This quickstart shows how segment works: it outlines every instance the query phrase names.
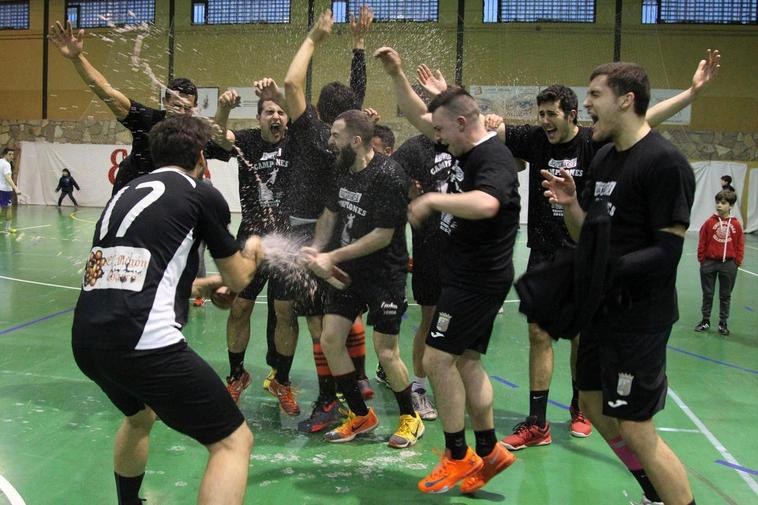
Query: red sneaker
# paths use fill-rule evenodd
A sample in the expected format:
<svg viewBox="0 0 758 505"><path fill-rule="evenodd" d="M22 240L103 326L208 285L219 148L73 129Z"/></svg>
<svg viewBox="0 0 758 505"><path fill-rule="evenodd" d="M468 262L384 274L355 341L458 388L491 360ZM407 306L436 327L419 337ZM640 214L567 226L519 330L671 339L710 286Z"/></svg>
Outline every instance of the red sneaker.
<svg viewBox="0 0 758 505"><path fill-rule="evenodd" d="M539 427L536 422L536 418L530 417L526 421L516 425L512 434L504 437L501 443L508 449L513 451L523 449L527 447L549 445L552 441L550 430L550 425L546 422L545 427Z"/></svg>
<svg viewBox="0 0 758 505"><path fill-rule="evenodd" d="M203 297L196 297L193 302L193 304L195 307L199 307L204 305L205 301Z"/></svg>
<svg viewBox="0 0 758 505"><path fill-rule="evenodd" d="M516 456L511 453L501 444L496 444L490 454L482 458L484 464L481 470L466 478L463 482L460 487L461 492L467 494L473 493L480 489L495 476L505 470L517 460Z"/></svg>
<svg viewBox="0 0 758 505"><path fill-rule="evenodd" d="M247 371L243 370L241 374L237 377L230 376L226 378L227 384L227 389L230 395L236 404L238 404L242 392L250 385L251 381L250 375Z"/></svg>
<svg viewBox="0 0 758 505"><path fill-rule="evenodd" d="M585 438L590 436L592 432L592 426L589 420L587 420L582 412L571 407L570 410L571 419L569 425L569 429L572 436L580 438Z"/></svg>
<svg viewBox="0 0 758 505"><path fill-rule="evenodd" d="M282 409L288 416L296 416L301 413L290 384L280 384L275 378L271 380L268 388L268 392L277 398Z"/></svg>
<svg viewBox="0 0 758 505"><path fill-rule="evenodd" d="M439 464L433 469L431 473L418 482L418 486L419 490L424 493L444 493L450 490L460 481L476 473L482 468L484 464L481 458L469 447L464 458L460 460L452 459L450 451L446 450Z"/></svg>

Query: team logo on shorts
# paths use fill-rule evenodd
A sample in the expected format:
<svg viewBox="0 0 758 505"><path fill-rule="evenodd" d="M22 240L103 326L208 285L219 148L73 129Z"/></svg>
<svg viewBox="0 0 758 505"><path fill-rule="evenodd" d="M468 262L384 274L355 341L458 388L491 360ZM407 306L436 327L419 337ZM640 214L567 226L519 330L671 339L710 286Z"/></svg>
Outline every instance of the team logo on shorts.
<svg viewBox="0 0 758 505"><path fill-rule="evenodd" d="M437 329L441 332L446 332L447 330L452 316L448 313L440 312L438 317L437 326L436 324Z"/></svg>
<svg viewBox="0 0 758 505"><path fill-rule="evenodd" d="M617 393L621 396L628 396L631 392L632 383L635 377L632 374L620 373L618 374Z"/></svg>

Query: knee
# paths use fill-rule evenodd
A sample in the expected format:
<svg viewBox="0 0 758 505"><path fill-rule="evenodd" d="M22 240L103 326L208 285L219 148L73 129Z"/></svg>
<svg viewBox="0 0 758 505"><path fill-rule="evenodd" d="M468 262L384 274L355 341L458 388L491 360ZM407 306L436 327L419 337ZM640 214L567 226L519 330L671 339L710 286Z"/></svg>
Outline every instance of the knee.
<svg viewBox="0 0 758 505"><path fill-rule="evenodd" d="M540 327L536 324L530 323L528 329L530 345L535 347L544 348L551 347L552 344L550 335L546 332Z"/></svg>
<svg viewBox="0 0 758 505"><path fill-rule="evenodd" d="M399 358L399 353L397 350L390 347L383 347L379 346L381 347L376 347L376 353L378 358L381 363L387 363Z"/></svg>
<svg viewBox="0 0 758 505"><path fill-rule="evenodd" d="M252 312L252 303L246 300L237 297L232 304L229 314L229 320L233 322L238 322L249 318Z"/></svg>

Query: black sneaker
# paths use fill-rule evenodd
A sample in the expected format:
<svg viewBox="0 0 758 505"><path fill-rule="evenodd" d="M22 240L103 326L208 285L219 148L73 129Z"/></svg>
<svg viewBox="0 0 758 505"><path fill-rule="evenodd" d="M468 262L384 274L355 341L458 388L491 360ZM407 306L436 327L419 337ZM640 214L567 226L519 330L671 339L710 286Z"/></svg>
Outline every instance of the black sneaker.
<svg viewBox="0 0 758 505"><path fill-rule="evenodd" d="M306 433L315 433L323 430L337 424L344 417L340 410L340 404L336 399L327 400L319 398L314 404L312 412L309 418L303 420L298 423L298 431Z"/></svg>
<svg viewBox="0 0 758 505"><path fill-rule="evenodd" d="M381 365L382 364L377 364L376 375L376 380L381 383L385 385L388 389L390 386L388 378L385 371L384 370Z"/></svg>
<svg viewBox="0 0 758 505"><path fill-rule="evenodd" d="M729 336L730 332L727 326L726 322L720 322L718 326L718 333L724 336Z"/></svg>
<svg viewBox="0 0 758 505"><path fill-rule="evenodd" d="M710 323L709 321L704 319L694 328L694 331L699 332L707 331L710 327Z"/></svg>

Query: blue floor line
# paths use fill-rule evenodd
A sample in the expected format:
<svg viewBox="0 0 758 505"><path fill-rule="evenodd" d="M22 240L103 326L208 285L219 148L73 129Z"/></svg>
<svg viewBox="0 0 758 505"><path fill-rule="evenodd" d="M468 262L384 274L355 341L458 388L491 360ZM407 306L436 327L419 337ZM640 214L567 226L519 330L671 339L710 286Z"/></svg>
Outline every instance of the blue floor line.
<svg viewBox="0 0 758 505"><path fill-rule="evenodd" d="M758 470L755 470L728 462L723 460L716 460L715 463L737 470L746 473L753 475L758 475Z"/></svg>
<svg viewBox="0 0 758 505"><path fill-rule="evenodd" d="M679 348L668 345L667 347L672 350L678 352L703 360L718 364L750 373L758 375L758 370L748 368L740 366L730 363L712 358Z"/></svg>
<svg viewBox="0 0 758 505"><path fill-rule="evenodd" d="M548 402L549 403L565 410L570 410L570 406L563 404L554 400L549 399Z"/></svg>
<svg viewBox="0 0 758 505"><path fill-rule="evenodd" d="M67 309L44 316L25 323L20 324L0 331L0 336L29 326L73 311L74 307Z"/></svg>
<svg viewBox="0 0 758 505"><path fill-rule="evenodd" d="M514 383L510 382L503 378L498 376L497 376L492 375L491 378L509 387L514 388L518 388L518 385Z"/></svg>

